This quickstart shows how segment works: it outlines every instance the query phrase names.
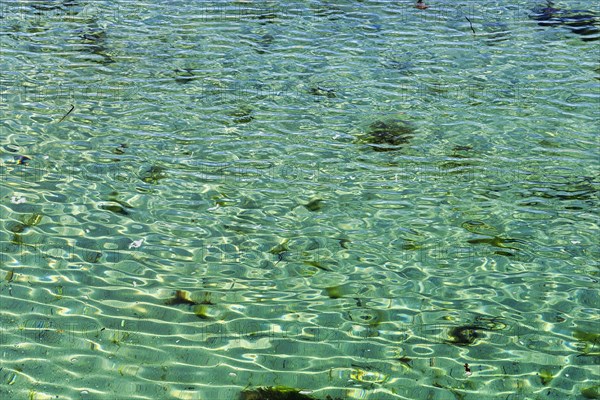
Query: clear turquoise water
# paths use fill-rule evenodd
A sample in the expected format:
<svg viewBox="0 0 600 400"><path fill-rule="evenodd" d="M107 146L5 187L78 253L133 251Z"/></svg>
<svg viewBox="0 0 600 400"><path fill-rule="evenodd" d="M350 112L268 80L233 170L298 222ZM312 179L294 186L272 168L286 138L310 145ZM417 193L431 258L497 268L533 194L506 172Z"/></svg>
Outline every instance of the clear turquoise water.
<svg viewBox="0 0 600 400"><path fill-rule="evenodd" d="M0 269L0 397L8 399L238 399L243 388L283 385L305 390L317 399L536 399L583 398L598 389L600 352L598 282L600 47L560 27L542 27L528 17L535 3L431 1L428 11L415 10L409 1L206 2L6 1L1 2ZM408 121L415 127L414 137L394 151L380 152L360 142L373 122L392 118ZM600 13L598 6L574 0L561 6ZM188 304L171 302L177 290Z"/></svg>

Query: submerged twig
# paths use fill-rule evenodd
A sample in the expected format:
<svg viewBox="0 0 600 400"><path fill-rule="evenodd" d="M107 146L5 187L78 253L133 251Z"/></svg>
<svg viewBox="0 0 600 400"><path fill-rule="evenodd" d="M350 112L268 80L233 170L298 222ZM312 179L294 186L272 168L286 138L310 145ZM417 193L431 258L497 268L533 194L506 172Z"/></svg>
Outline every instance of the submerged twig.
<svg viewBox="0 0 600 400"><path fill-rule="evenodd" d="M469 23L470 25L470 27L474 35L475 35L475 31L472 24L471 20L467 17L465 15L465 17Z"/></svg>
<svg viewBox="0 0 600 400"><path fill-rule="evenodd" d="M71 105L71 109L57 122L59 123L61 122L74 110L75 106L73 105Z"/></svg>

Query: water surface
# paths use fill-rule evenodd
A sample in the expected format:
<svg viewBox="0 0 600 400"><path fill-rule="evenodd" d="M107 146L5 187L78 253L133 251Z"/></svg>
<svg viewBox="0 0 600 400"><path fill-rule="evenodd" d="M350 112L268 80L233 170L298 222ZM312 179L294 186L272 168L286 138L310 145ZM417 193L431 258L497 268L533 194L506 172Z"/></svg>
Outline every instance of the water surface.
<svg viewBox="0 0 600 400"><path fill-rule="evenodd" d="M418 10L408 1L209 2L196 0L153 3L122 1L3 1L1 7L0 266L0 394L6 399L159 399L237 399L247 387L287 386L305 390L316 399L546 399L583 398L599 391L598 258L600 47L561 26L540 26L528 16L537 3L431 1L429 10ZM390 151L380 151L363 140L375 122L405 120L415 131ZM559 7L600 13L599 7L579 0Z"/></svg>

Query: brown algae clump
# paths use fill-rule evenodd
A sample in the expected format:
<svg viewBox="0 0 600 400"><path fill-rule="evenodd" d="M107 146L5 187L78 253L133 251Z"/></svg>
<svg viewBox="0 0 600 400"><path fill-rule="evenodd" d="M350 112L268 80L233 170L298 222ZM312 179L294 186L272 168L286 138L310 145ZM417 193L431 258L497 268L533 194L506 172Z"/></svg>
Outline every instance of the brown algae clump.
<svg viewBox="0 0 600 400"><path fill-rule="evenodd" d="M167 305L179 305L183 304L192 306L194 305L198 305L199 303L191 299L190 294L189 292L181 290L177 290L172 298L168 299L165 303Z"/></svg>
<svg viewBox="0 0 600 400"><path fill-rule="evenodd" d="M193 299L190 292L182 290L176 290L173 296L165 301L165 305L171 305L175 306L180 305L186 305L190 307L195 315L199 318L204 319L211 319L210 306L215 305L211 300L211 292L205 292L202 301L197 301Z"/></svg>

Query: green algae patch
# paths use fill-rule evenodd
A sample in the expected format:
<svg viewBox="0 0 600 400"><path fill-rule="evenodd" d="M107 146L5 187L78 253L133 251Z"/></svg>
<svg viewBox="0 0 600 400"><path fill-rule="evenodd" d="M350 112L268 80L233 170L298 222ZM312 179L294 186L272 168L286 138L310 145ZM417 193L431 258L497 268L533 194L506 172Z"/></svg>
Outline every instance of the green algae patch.
<svg viewBox="0 0 600 400"><path fill-rule="evenodd" d="M281 243L275 246L269 250L269 253L275 255L279 255L288 251L289 251L288 245L289 239L284 239Z"/></svg>
<svg viewBox="0 0 600 400"><path fill-rule="evenodd" d="M21 233L25 232L29 228L37 225L43 220L43 215L39 213L33 213L33 214L20 218L21 222L13 225L8 229L14 233Z"/></svg>
<svg viewBox="0 0 600 400"><path fill-rule="evenodd" d="M193 299L191 293L187 291L183 290L176 290L173 296L165 301L165 305L169 305L173 306L184 305L191 307L191 309L196 316L201 319L211 319L211 310L210 306L215 304L211 301L211 293L206 291L203 295L203 299L200 301Z"/></svg>
<svg viewBox="0 0 600 400"><path fill-rule="evenodd" d="M252 109L245 106L242 106L228 112L227 115L232 118L233 122L237 124L243 124L251 122L254 118Z"/></svg>
<svg viewBox="0 0 600 400"><path fill-rule="evenodd" d="M337 299L343 297L342 287L340 286L334 286L336 287L331 287L325 288L325 290L329 298L333 299Z"/></svg>
<svg viewBox="0 0 600 400"><path fill-rule="evenodd" d="M309 91L311 95L318 96L324 96L330 98L336 98L337 96L334 89L326 88L318 86L314 87L311 87Z"/></svg>
<svg viewBox="0 0 600 400"><path fill-rule="evenodd" d="M312 266L321 270L330 272L332 270L326 267L321 263L317 261L309 260L303 261L303 263L307 265Z"/></svg>
<svg viewBox="0 0 600 400"><path fill-rule="evenodd" d="M554 375L552 373L549 369L542 368L539 373L539 375L542 385L546 386L550 384L550 382L554 379Z"/></svg>
<svg viewBox="0 0 600 400"><path fill-rule="evenodd" d="M600 334L596 333L592 333L576 330L573 333L574 338L578 339L579 341L583 341L588 342L594 344L600 344Z"/></svg>
<svg viewBox="0 0 600 400"><path fill-rule="evenodd" d="M573 330L573 337L583 344L583 350L582 348L583 355L597 355L600 348L600 334L596 333L585 332L580 330Z"/></svg>
<svg viewBox="0 0 600 400"><path fill-rule="evenodd" d="M591 387L581 389L581 393L584 398L589 399L600 399L600 385L596 385Z"/></svg>
<svg viewBox="0 0 600 400"><path fill-rule="evenodd" d="M120 205L116 204L102 204L97 207L100 209L112 212L116 214L125 216L129 215L129 213L125 208Z"/></svg>
<svg viewBox="0 0 600 400"><path fill-rule="evenodd" d="M153 165L148 169L143 172L140 176L140 178L143 182L152 184L156 184L162 179L166 177L165 169L159 166Z"/></svg>
<svg viewBox="0 0 600 400"><path fill-rule="evenodd" d="M469 220L462 223L460 226L469 232L484 235L495 236L497 230L493 227L489 225L484 222L476 220Z"/></svg>
<svg viewBox="0 0 600 400"><path fill-rule="evenodd" d="M342 238L338 238L340 239L337 239L339 244L341 248L346 249L350 248L348 246L349 243L353 243L350 240Z"/></svg>
<svg viewBox="0 0 600 400"><path fill-rule="evenodd" d="M323 207L324 200L320 199L315 199L313 200L303 206L309 211L313 212L321 210Z"/></svg>
<svg viewBox="0 0 600 400"><path fill-rule="evenodd" d="M176 290L173 296L169 299L165 301L165 305L186 305L193 306L201 304L191 298L190 292L182 290Z"/></svg>
<svg viewBox="0 0 600 400"><path fill-rule="evenodd" d="M508 244L517 243L523 243L523 241L517 239L503 238L496 236L490 238L472 239L467 242L473 244L485 244L493 246L493 247L510 249L514 250L518 250L520 248L512 247Z"/></svg>

